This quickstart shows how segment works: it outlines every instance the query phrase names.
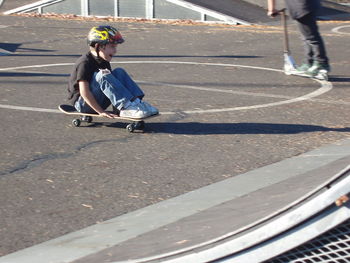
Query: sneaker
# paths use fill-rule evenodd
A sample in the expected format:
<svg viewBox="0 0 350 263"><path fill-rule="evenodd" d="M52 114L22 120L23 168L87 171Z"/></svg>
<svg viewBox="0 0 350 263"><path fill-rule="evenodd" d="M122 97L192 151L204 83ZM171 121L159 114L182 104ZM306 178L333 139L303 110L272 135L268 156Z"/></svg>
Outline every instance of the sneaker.
<svg viewBox="0 0 350 263"><path fill-rule="evenodd" d="M119 116L122 117L139 119L144 118L150 116L150 114L144 107L140 102L134 102L136 101L129 103L126 107L121 110Z"/></svg>
<svg viewBox="0 0 350 263"><path fill-rule="evenodd" d="M159 110L147 102L145 101L141 101L141 102L144 106L145 109L150 112L150 115L155 115L159 114Z"/></svg>
<svg viewBox="0 0 350 263"><path fill-rule="evenodd" d="M306 74L312 77L314 77L320 74L328 74L329 71L330 73L330 67L329 65L324 63L320 63L316 61L315 61L311 67L307 70Z"/></svg>
<svg viewBox="0 0 350 263"><path fill-rule="evenodd" d="M305 63L300 66L296 68L296 73L299 74L306 74L308 71L312 66L311 64Z"/></svg>
<svg viewBox="0 0 350 263"><path fill-rule="evenodd" d="M157 114L158 114L158 109L157 109L149 104L150 103L145 102L138 98L137 97L134 101L134 103L136 103L140 105L146 113L147 117Z"/></svg>

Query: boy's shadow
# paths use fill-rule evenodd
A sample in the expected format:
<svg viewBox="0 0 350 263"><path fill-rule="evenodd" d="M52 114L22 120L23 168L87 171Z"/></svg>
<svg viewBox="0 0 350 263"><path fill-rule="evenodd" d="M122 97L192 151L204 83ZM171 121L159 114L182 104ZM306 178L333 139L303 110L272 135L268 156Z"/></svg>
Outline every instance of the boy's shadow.
<svg viewBox="0 0 350 263"><path fill-rule="evenodd" d="M164 123L146 123L146 127L145 132L174 134L191 135L208 135L212 134L216 135L223 134L295 134L309 132L317 132L321 131L324 132L329 131L346 132L350 132L350 127L342 128L330 128L322 126L313 125L291 124L265 123L201 123L197 122L179 123L164 122Z"/></svg>
<svg viewBox="0 0 350 263"><path fill-rule="evenodd" d="M187 135L213 135L236 134L294 134L310 132L328 132L332 131L341 132L350 132L350 127L338 128L331 128L315 125L291 124L269 123L211 123L189 122L146 122L144 131L135 130L135 132L156 133ZM128 123L126 122L93 122L81 127L89 128L105 126L105 127L125 129Z"/></svg>

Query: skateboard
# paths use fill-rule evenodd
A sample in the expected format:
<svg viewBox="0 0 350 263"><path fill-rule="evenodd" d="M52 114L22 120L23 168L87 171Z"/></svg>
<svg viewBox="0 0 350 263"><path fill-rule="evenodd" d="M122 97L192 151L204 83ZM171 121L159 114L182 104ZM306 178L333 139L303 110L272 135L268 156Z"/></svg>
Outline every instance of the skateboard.
<svg viewBox="0 0 350 263"><path fill-rule="evenodd" d="M58 109L62 112L68 115L72 115L81 116L78 118L76 118L72 120L72 124L75 128L80 126L82 122L90 123L93 121L93 117L104 117L97 114L89 113L83 113L79 112L71 105L62 104L58 106ZM137 118L117 117L113 119L118 120L130 122L126 127L127 132L134 132L134 130L144 130L145 126L145 122L144 120L154 117L158 116L159 114L155 115L153 115L145 118L135 119ZM111 110L110 113L112 113Z"/></svg>

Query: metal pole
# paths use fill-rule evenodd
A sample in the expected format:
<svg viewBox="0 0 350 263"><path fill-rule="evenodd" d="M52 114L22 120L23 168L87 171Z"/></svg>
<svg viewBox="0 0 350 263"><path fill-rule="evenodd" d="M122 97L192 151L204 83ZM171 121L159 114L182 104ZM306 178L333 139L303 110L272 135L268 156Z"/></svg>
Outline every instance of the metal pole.
<svg viewBox="0 0 350 263"><path fill-rule="evenodd" d="M288 37L287 24L286 11L284 8L282 11L281 9L282 24L284 32L284 51L285 53L289 53L289 41Z"/></svg>
<svg viewBox="0 0 350 263"><path fill-rule="evenodd" d="M154 15L154 0L145 0L145 5L146 11L145 9L146 17L147 19L151 19L155 18Z"/></svg>
<svg viewBox="0 0 350 263"><path fill-rule="evenodd" d="M115 17L119 17L120 15L119 4L119 0L114 0L114 15Z"/></svg>

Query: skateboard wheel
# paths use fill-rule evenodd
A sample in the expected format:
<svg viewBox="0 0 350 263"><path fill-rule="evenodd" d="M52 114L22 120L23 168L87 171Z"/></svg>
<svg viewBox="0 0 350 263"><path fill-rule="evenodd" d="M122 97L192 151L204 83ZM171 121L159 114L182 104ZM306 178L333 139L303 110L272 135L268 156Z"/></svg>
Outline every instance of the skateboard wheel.
<svg viewBox="0 0 350 263"><path fill-rule="evenodd" d="M75 119L72 121L72 125L76 127L79 127L81 123L80 119Z"/></svg>
<svg viewBox="0 0 350 263"><path fill-rule="evenodd" d="M134 124L128 124L126 128L129 133L130 131L130 133L134 131L135 127Z"/></svg>

